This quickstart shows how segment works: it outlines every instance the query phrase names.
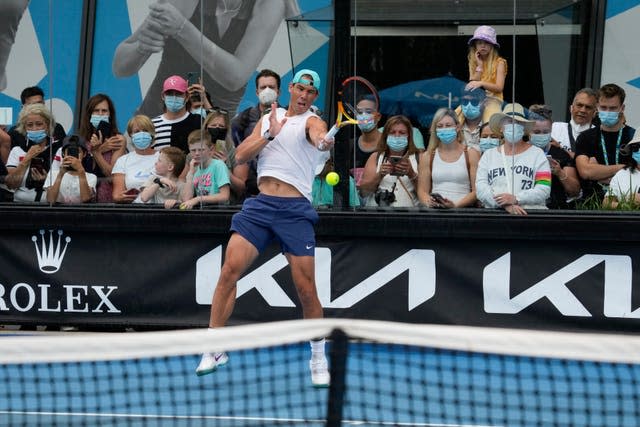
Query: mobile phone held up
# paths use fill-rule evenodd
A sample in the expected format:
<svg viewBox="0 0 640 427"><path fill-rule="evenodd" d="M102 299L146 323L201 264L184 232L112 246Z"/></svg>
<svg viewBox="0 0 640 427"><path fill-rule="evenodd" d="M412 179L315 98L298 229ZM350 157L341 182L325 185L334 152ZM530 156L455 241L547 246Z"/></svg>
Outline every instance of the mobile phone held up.
<svg viewBox="0 0 640 427"><path fill-rule="evenodd" d="M39 157L35 157L31 160L30 165L31 169L33 169L37 170L41 173L46 173L45 164L43 159Z"/></svg>
<svg viewBox="0 0 640 427"><path fill-rule="evenodd" d="M200 73L198 72L188 72L187 75L187 79L188 87L190 87L195 84L199 84L200 82ZM194 92L190 95L190 99L195 102L200 102L201 98L200 93L196 92Z"/></svg>
<svg viewBox="0 0 640 427"><path fill-rule="evenodd" d="M103 139L111 138L112 134L112 125L110 122L104 121L100 121L97 128L97 132L100 132L99 135L101 134Z"/></svg>
<svg viewBox="0 0 640 427"><path fill-rule="evenodd" d="M396 165L402 160L402 157L400 156L389 156L388 159L391 164L395 166ZM402 175L402 174L395 171L395 168L394 171L390 174L393 176L398 176Z"/></svg>
<svg viewBox="0 0 640 427"><path fill-rule="evenodd" d="M79 147L77 146L69 146L66 150L65 155L77 158L79 157Z"/></svg>

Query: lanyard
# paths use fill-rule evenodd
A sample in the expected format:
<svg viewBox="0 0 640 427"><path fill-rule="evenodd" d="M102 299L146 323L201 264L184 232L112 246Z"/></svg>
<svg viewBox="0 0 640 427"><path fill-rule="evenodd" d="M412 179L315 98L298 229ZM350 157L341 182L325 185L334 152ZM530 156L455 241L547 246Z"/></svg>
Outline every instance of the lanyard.
<svg viewBox="0 0 640 427"><path fill-rule="evenodd" d="M622 132L624 127L623 125L618 132L617 140L616 144L615 153L615 164L619 164L619 151L621 140ZM600 133L600 141L604 159L606 165L609 166L608 151L607 153L604 137L602 131Z"/></svg>

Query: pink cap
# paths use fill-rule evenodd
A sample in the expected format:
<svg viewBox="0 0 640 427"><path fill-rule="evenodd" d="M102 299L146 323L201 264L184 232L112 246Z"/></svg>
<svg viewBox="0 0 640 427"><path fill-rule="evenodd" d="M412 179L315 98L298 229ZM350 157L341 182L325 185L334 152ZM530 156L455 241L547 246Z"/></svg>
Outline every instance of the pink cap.
<svg viewBox="0 0 640 427"><path fill-rule="evenodd" d="M499 48L501 46L497 42L496 33L495 29L490 26L483 25L476 28L474 32L473 36L468 42L469 46L476 40L482 40L487 42Z"/></svg>
<svg viewBox="0 0 640 427"><path fill-rule="evenodd" d="M170 90L175 90L179 92L186 93L188 88L187 82L184 78L174 75L169 77L164 81L163 86L163 93L164 93Z"/></svg>

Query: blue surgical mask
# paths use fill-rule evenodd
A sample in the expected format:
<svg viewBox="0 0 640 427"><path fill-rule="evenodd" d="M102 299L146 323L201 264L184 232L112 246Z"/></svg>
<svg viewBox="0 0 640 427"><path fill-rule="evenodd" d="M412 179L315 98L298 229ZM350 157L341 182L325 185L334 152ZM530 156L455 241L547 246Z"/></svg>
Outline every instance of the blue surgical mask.
<svg viewBox="0 0 640 427"><path fill-rule="evenodd" d="M356 114L356 119L358 122L358 127L364 132L369 132L376 128L376 124L374 120L373 114L368 113Z"/></svg>
<svg viewBox="0 0 640 427"><path fill-rule="evenodd" d="M134 133L131 137L133 145L138 149L141 150L147 149L150 146L153 139L150 133L145 131L139 131L141 132Z"/></svg>
<svg viewBox="0 0 640 427"><path fill-rule="evenodd" d="M524 126L516 123L509 123L504 125L503 132L504 138L508 143L515 144L523 138L524 134Z"/></svg>
<svg viewBox="0 0 640 427"><path fill-rule="evenodd" d="M466 104L461 106L461 107L464 117L470 120L473 120L479 117L481 113L480 105L474 105L470 102Z"/></svg>
<svg viewBox="0 0 640 427"><path fill-rule="evenodd" d="M544 149L547 147L551 140L551 134L549 133L546 133L542 134L531 134L529 140L530 144L542 149Z"/></svg>
<svg viewBox="0 0 640 427"><path fill-rule="evenodd" d="M455 127L448 127L446 128L437 128L436 130L436 134L440 141L444 143L445 144L449 144L451 143L456 139L457 135L457 131Z"/></svg>
<svg viewBox="0 0 640 427"><path fill-rule="evenodd" d="M173 113L175 113L179 111L183 108L185 104L185 99L182 97L178 96L174 96L168 95L170 96L165 96L165 105L168 110Z"/></svg>
<svg viewBox="0 0 640 427"><path fill-rule="evenodd" d="M615 111L599 111L598 114L600 120L602 124L608 127L612 127L613 126L618 122L619 118L619 112Z"/></svg>
<svg viewBox="0 0 640 427"><path fill-rule="evenodd" d="M480 138L479 141L479 145L481 152L484 152L492 148L498 147L499 145L499 139L497 138L486 137L484 138Z"/></svg>
<svg viewBox="0 0 640 427"><path fill-rule="evenodd" d="M99 115L93 114L92 116L91 114L90 122L94 128L98 127L100 122L102 121L109 122L109 116L107 115Z"/></svg>
<svg viewBox="0 0 640 427"><path fill-rule="evenodd" d="M47 135L46 130L42 129L44 130L28 131L27 132L27 138L31 141L35 143L39 143L43 141L46 137Z"/></svg>
<svg viewBox="0 0 640 427"><path fill-rule="evenodd" d="M191 114L198 114L202 116L202 117L206 117L207 115L207 110L201 107L199 107L191 110Z"/></svg>
<svg viewBox="0 0 640 427"><path fill-rule="evenodd" d="M633 160L637 162L636 163L640 165L640 151L635 151L637 152L633 152L632 155Z"/></svg>
<svg viewBox="0 0 640 427"><path fill-rule="evenodd" d="M388 146L392 151L396 151L398 152L403 151L407 148L408 144L408 136L398 136L388 135L386 141Z"/></svg>

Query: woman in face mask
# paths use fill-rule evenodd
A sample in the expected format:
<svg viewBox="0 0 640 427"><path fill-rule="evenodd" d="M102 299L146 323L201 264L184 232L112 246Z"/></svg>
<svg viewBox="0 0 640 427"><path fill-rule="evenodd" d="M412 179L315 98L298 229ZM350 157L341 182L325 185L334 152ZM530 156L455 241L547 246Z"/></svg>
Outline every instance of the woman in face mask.
<svg viewBox="0 0 640 427"><path fill-rule="evenodd" d="M50 136L55 124L52 114L44 104L31 104L25 106L20 113L18 120L17 131L25 137L25 143L14 147L10 151L6 166L8 173L5 183L9 190L14 190L14 201L21 202L46 202L46 190L44 186L45 180L49 171L53 154L49 148L51 144Z"/></svg>
<svg viewBox="0 0 640 427"><path fill-rule="evenodd" d="M154 172L155 163L159 154L154 148L155 132L155 128L149 117L142 115L137 115L130 119L127 125L127 130L135 150L120 157L116 162L113 168L112 174L113 184L113 200L117 203L133 203L137 199L143 185Z"/></svg>
<svg viewBox="0 0 640 427"><path fill-rule="evenodd" d="M549 107L542 105L533 105L529 107L529 119L535 121L529 139L530 144L543 150L549 162L552 174L551 196L547 201L547 207L551 209L570 209L574 207L571 202L580 195L580 185L574 162L568 152L561 148L558 143L553 143L551 136L552 123L551 110Z"/></svg>
<svg viewBox="0 0 640 427"><path fill-rule="evenodd" d="M364 98L357 102L356 106L358 125L361 133L354 142L353 148L354 152L350 159L355 156L355 162L351 170L351 172L358 186L363 176L365 165L371 154L378 148L382 133L378 129L378 122L381 116L376 107L376 101Z"/></svg>
<svg viewBox="0 0 640 427"><path fill-rule="evenodd" d="M603 208L608 209L613 209L618 208L622 203L627 209L631 208L637 210L640 206L640 136L636 135L630 142L622 146L619 151L621 162L625 167L618 171L611 179L608 192L604 197L603 204Z"/></svg>
<svg viewBox="0 0 640 427"><path fill-rule="evenodd" d="M475 181L476 171L480 155L478 151L467 148L463 142L461 128L454 111L442 107L435 114L430 127L430 139L427 151L421 154L417 195L422 205L435 208L450 208L474 206L477 200L475 193Z"/></svg>
<svg viewBox="0 0 640 427"><path fill-rule="evenodd" d="M100 93L89 98L82 114L78 128L78 134L86 140L86 154L83 159L83 167L87 173L92 173L98 177L98 183L96 191L96 199L98 203L109 203L113 202L112 194L113 190L111 175L113 167L118 159L126 153L126 142L125 138L118 129L115 107L110 97ZM54 158L53 168L59 167L62 160L62 151L58 150Z"/></svg>
<svg viewBox="0 0 640 427"><path fill-rule="evenodd" d="M489 123L492 132L502 135L504 143L496 148L492 148L484 152L479 162L476 177L476 190L479 201L487 208L501 208L512 214L526 215L526 209L546 209L546 201L550 194L551 184L551 172L549 163L542 149L530 145L525 139L529 137L534 122L526 118L524 108L518 103L506 105L502 111L491 116Z"/></svg>
<svg viewBox="0 0 640 427"><path fill-rule="evenodd" d="M399 115L388 119L383 129L377 150L371 154L367 161L360 185L360 190L367 199L367 205L374 206L409 207L416 206L418 202L416 191L416 184L418 177L418 158L419 152L413 141L413 132L411 123L407 117Z"/></svg>
<svg viewBox="0 0 640 427"><path fill-rule="evenodd" d="M241 204L244 198L246 187L246 182L249 175L249 163L240 164L235 161L235 148L232 137L229 116L226 111L214 108L209 114L206 119L203 126L207 129L215 146L215 151L212 152L212 157L223 161L229 170L229 175L231 192L230 199L230 204Z"/></svg>

